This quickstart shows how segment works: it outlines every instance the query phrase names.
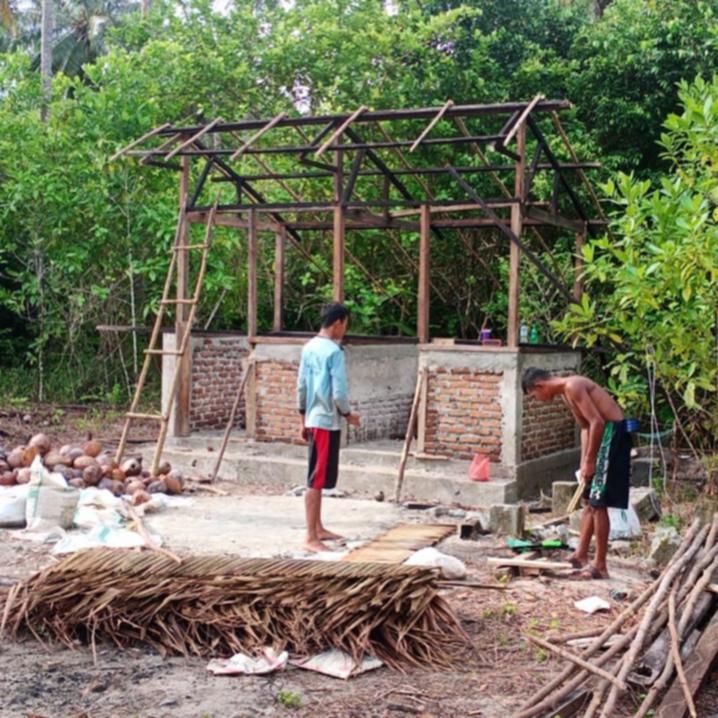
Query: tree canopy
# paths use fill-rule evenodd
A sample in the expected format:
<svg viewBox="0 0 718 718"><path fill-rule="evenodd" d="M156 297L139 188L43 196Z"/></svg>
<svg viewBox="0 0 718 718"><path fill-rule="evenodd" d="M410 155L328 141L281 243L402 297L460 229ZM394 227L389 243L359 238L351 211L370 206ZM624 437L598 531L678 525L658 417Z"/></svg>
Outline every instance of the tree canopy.
<svg viewBox="0 0 718 718"><path fill-rule="evenodd" d="M694 258L706 248L715 197L694 187L716 181L699 160L716 138L699 129L715 119L715 109L700 116L690 104L715 96L711 78L718 70L716 3L699 0L649 1L530 0L434 1L327 0L232 2L220 11L209 0L157 1L145 17L133 2L66 0L58 14L53 66L55 70L47 124L41 121L42 90L35 64L39 19L35 5L24 11L6 0L0 10L0 194L0 346L3 368L0 390L6 394L58 398L124 396L132 371L131 344L94 331L97 323L143 324L156 306L174 232L177 192L174 176L126 161L107 163L114 150L166 121L272 116L276 113L441 105L448 97L459 103L531 99L536 93L574 101L566 123L581 159L600 159L619 243L588 246L590 301L569 329L588 342L598 338L586 331L587 317L614 310L623 320L599 325L622 342L661 349L659 339L636 332L654 315L630 316L619 297L674 291L677 281L695 293L684 301L710 303ZM413 332L416 238L400 233L395 244L380 241L370 231L351 239L346 284L362 332L409 333ZM474 336L487 315L499 331L505 316L507 269L505 249L489 234L478 242L482 264L455 245L437 253L432 290L434 334ZM212 328L242 328L246 277L242 245L231 232L218 230L199 324L214 316ZM306 241L310 257L289 256L287 318L290 328L309 328L313 310L329 293L328 239L317 232ZM565 307L528 265L522 289L523 318L540 324L545 335L556 340ZM703 404L710 380L702 371L711 349L689 362L687 334L674 327L669 331L687 343L683 350L673 346L669 362L702 377L690 384L667 372L683 405ZM573 237L559 231L550 235L551 257L539 243L533 246L571 282ZM660 247L666 267L683 266L691 281L666 276L651 256L652 246ZM259 292L268 291L272 253L264 253ZM619 359L615 369L637 377L640 361ZM601 272L610 274L609 286L601 285ZM259 324L271 321L268 307Z"/></svg>

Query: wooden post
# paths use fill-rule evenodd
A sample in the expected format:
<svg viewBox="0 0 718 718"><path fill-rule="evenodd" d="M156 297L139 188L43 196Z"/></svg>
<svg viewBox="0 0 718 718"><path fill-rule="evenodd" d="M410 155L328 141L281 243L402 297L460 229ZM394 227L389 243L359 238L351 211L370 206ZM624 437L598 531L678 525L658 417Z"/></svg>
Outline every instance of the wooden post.
<svg viewBox="0 0 718 718"><path fill-rule="evenodd" d="M176 361L180 363L178 380L175 399L174 428L174 436L188 436L190 432L191 361L192 355L191 338L185 355L176 357ZM189 299L188 292L189 266L189 251L181 248L177 253L177 264L176 297L179 301L176 307L175 316L175 349L179 350L183 342L185 334L189 329L188 318L190 307L183 302ZM189 189L190 157L182 156L182 171L180 178L179 201L179 210L181 218L181 226L178 244L184 246L189 245L189 225L186 219L186 205Z"/></svg>
<svg viewBox="0 0 718 718"><path fill-rule="evenodd" d="M418 304L417 331L419 342L424 344L429 342L429 324L430 312L429 295L430 231L430 207L425 204L421 206L420 219L419 277L418 282Z"/></svg>
<svg viewBox="0 0 718 718"><path fill-rule="evenodd" d="M404 478L405 469L410 449L414 434L417 412L423 386L427 379L428 371L427 367L422 367L417 374L417 381L414 395L411 407L409 420L406 431L404 444L397 476L395 483L395 488L394 501L398 503L400 501Z"/></svg>
<svg viewBox="0 0 718 718"><path fill-rule="evenodd" d="M508 301L507 346L517 349L519 342L519 333L520 253L520 248L511 242L510 255ZM511 214L511 229L517 237L521 238L525 195L524 179L525 175L525 155L526 125L523 121L519 127L516 135L517 141L517 151L520 157L515 166L515 178L514 193L521 203L512 205Z"/></svg>
<svg viewBox="0 0 718 718"><path fill-rule="evenodd" d="M253 341L257 334L257 243L257 221L256 210L252 209L248 211L248 220L249 224L248 233L248 285L247 308L247 335L250 342Z"/></svg>
<svg viewBox="0 0 718 718"><path fill-rule="evenodd" d="M333 299L337 302L344 302L344 266L345 244L345 212L342 204L343 184L343 152L337 150L336 165L336 170L334 178L334 203L335 201L333 220Z"/></svg>
<svg viewBox="0 0 718 718"><path fill-rule="evenodd" d="M573 292L574 298L578 301L580 300L583 293L583 281L582 276L584 267L583 264L583 256L582 251L585 244L587 228L584 231L576 234L576 247L574 263L575 277Z"/></svg>
<svg viewBox="0 0 718 718"><path fill-rule="evenodd" d="M286 242L286 229L284 225L280 225L275 234L275 257L274 280L274 304L273 327L273 332L280 332L283 327L283 296L284 274L285 261L284 257Z"/></svg>

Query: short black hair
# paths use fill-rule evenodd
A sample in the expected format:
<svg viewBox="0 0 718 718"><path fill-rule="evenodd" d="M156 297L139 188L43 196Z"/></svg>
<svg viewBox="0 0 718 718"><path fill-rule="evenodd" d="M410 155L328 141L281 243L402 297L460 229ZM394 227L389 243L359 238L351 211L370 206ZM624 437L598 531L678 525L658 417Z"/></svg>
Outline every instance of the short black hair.
<svg viewBox="0 0 718 718"><path fill-rule="evenodd" d="M322 328L327 328L334 324L337 321L341 321L349 317L350 313L346 306L340 303L331 303L324 306L321 313L321 324Z"/></svg>
<svg viewBox="0 0 718 718"><path fill-rule="evenodd" d="M551 379L551 375L547 370L535 367L529 367L523 371L521 384L523 393L527 394L530 390L534 388L537 383Z"/></svg>

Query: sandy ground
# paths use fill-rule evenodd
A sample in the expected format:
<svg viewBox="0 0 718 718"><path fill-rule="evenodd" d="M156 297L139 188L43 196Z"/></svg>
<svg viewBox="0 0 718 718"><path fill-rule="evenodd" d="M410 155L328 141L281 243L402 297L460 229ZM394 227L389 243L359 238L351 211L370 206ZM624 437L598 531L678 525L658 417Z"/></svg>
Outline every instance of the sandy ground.
<svg viewBox="0 0 718 718"><path fill-rule="evenodd" d="M445 591L472 642L450 671L411 670L405 675L382 669L345 682L292 668L268 677L214 677L206 671L206 660L161 657L141 649L121 652L110 646L100 646L95 664L90 649L80 646L74 651L28 641L2 644L0 660L4 696L0 716L86 717L97 718L125 716L195 718L270 716L418 716L506 718L560 667L555 660L520 638L528 630L541 634L579 631L610 620L611 616L590 617L577 611L572 604L576 599L595 594L608 598L610 587L627 587L633 594L644 584L640 576L618 569L611 582L588 584L555 579L522 578L513 580L505 591L461 588ZM285 555L299 547L303 537L301 497L240 495L224 497L195 494L187 504L167 510L151 519L151 527L163 535L167 548L181 555L196 553L227 553L243 555ZM389 504L344 498L325 499L327 525L357 539L372 537L400 520L418 521L420 512L407 512ZM8 585L53 561L47 548L18 538L13 531L0 532L0 584ZM473 580L495 583L484 558L503 550L501 539L488 535L479 541L446 540L440 548L465 560Z"/></svg>
<svg viewBox="0 0 718 718"><path fill-rule="evenodd" d="M147 527L168 539L172 549L189 553L216 554L229 553L250 557L295 557L300 553L305 536L303 497L244 495L223 502L220 497L196 494L187 500L188 504L147 517ZM352 541L363 541L379 534L399 522L402 516L415 519L391 503L341 498L325 497L322 502L324 523L327 527Z"/></svg>

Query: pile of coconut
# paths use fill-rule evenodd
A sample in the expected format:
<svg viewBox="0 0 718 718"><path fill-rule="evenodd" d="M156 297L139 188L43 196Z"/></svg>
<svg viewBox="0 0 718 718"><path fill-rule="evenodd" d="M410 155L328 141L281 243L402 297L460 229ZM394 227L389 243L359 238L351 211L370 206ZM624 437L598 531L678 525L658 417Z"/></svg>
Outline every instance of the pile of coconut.
<svg viewBox="0 0 718 718"><path fill-rule="evenodd" d="M86 441L80 445L66 444L54 450L49 438L41 433L33 436L26 445L18 446L9 451L0 446L0 486L11 486L30 482L31 473L30 466L38 454L46 468L62 475L69 485L80 489L93 486L111 491L115 496L130 495L132 504L139 505L149 500L152 493L180 494L184 487L184 479L180 470L172 469L168 461L160 464L157 476L152 477L149 471L142 468L141 459L128 458L119 465L105 448L89 434Z"/></svg>

